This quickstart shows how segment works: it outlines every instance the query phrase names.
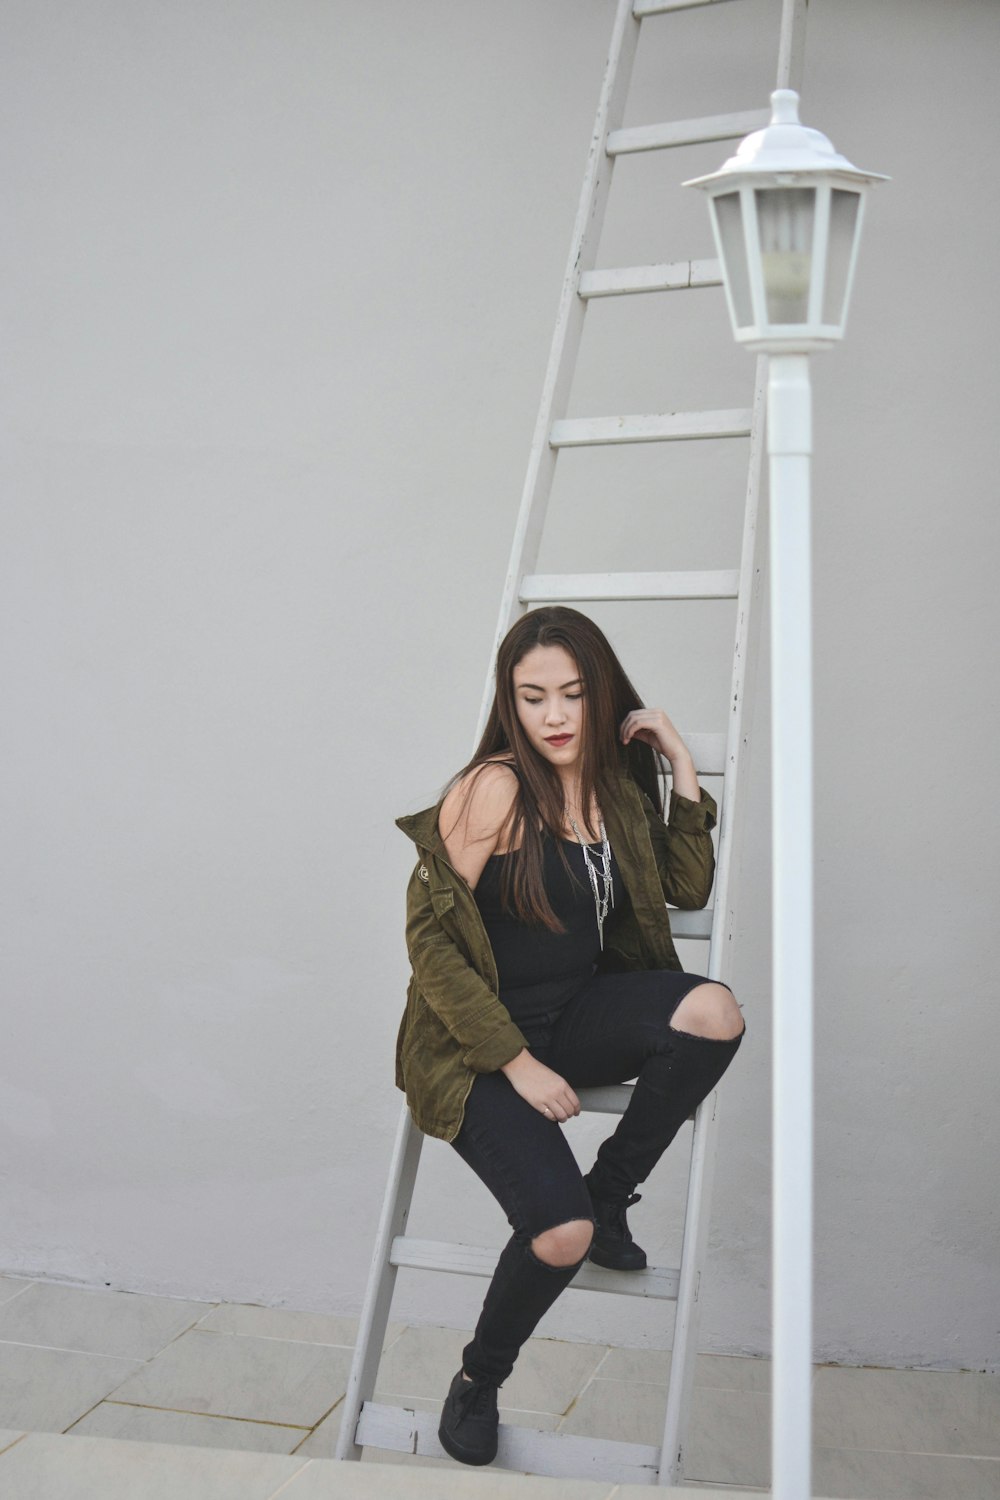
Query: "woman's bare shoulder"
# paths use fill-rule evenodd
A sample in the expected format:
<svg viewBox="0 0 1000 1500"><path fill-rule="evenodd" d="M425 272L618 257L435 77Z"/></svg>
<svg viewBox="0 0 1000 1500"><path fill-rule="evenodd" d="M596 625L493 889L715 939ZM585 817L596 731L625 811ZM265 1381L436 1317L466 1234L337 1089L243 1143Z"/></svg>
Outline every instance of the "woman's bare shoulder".
<svg viewBox="0 0 1000 1500"><path fill-rule="evenodd" d="M472 825L479 837L498 830L517 794L518 781L513 769L513 760L496 757L474 767L458 780L443 799L439 813L439 828L446 837L457 823Z"/></svg>
<svg viewBox="0 0 1000 1500"><path fill-rule="evenodd" d="M501 829L509 815L518 791L518 782L511 757L495 757L473 768L458 780L443 799L438 818L438 827L452 863L474 888L490 854L495 851Z"/></svg>

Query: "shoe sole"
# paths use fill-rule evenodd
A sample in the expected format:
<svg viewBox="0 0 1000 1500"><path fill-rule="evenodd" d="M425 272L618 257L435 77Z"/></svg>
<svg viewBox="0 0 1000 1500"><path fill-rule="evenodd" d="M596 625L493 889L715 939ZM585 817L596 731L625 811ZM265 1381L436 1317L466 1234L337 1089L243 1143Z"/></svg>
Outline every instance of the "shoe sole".
<svg viewBox="0 0 1000 1500"><path fill-rule="evenodd" d="M498 1444L490 1454L474 1453L455 1444L453 1440L439 1427L439 1441L446 1452L454 1459L464 1464L472 1466L483 1466L493 1462L497 1455Z"/></svg>
<svg viewBox="0 0 1000 1500"><path fill-rule="evenodd" d="M631 1263L627 1263L615 1260L609 1256L603 1256L601 1251L590 1250L588 1258L591 1262L603 1268L614 1270L635 1271L647 1269L648 1263L644 1254L642 1260Z"/></svg>

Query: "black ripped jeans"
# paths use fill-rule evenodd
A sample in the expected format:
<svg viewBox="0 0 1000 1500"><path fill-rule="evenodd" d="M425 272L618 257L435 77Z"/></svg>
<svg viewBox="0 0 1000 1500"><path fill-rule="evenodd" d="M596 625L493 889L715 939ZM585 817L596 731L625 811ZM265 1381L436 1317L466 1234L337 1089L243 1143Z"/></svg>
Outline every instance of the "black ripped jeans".
<svg viewBox="0 0 1000 1500"><path fill-rule="evenodd" d="M600 1146L590 1178L597 1197L624 1199L645 1180L686 1119L719 1081L740 1045L742 1034L731 1040L713 1040L672 1029L670 1020L684 996L707 977L668 969L592 976L555 1016L523 1028L534 1056L578 1088L637 1080L632 1097L613 1134ZM514 1231L499 1260L472 1340L463 1352L463 1366L470 1376L499 1384L509 1376L521 1346L582 1264L550 1266L532 1253L531 1240L546 1230L572 1220L593 1220L590 1194L561 1126L524 1101L502 1071L477 1075L469 1096L461 1129L452 1144L501 1204Z"/></svg>

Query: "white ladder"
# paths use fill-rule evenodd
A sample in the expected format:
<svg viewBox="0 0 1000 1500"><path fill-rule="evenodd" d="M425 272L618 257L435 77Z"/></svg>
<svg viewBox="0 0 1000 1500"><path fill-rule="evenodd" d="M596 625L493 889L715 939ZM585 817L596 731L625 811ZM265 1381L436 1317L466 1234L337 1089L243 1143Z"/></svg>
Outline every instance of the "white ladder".
<svg viewBox="0 0 1000 1500"><path fill-rule="evenodd" d="M699 774L723 775L714 904L708 911L670 911L674 936L709 940L708 977L721 980L729 972L735 914L730 894L740 822L736 816L748 761L750 715L744 710L756 660L762 551L757 523L766 385L766 360L758 358L752 402L747 409L576 419L565 414L590 297L644 294L721 285L718 261L698 260L609 269L594 267L616 157L622 154L739 137L768 123L769 109L621 129L642 19L653 15L740 0L619 0L503 594L474 745L482 733L493 697L492 662L510 625L530 604L608 600L737 599L737 614L727 733L684 734ZM564 446L719 438L750 438L740 567L710 571L542 575L534 573L559 451ZM713 1093L698 1107L694 1126L680 1267L614 1273L585 1263L570 1288L677 1301L663 1442L657 1447L501 1425L497 1466L531 1473L679 1485L694 1382L701 1272L706 1250L715 1150L717 1096ZM336 1449L338 1459L360 1459L364 1445L448 1458L436 1437L440 1414L378 1404L372 1400L398 1267L492 1277L499 1250L413 1239L404 1235L423 1139L403 1104ZM800 89L807 0L782 0L777 86ZM632 1085L577 1090L583 1110L621 1114L628 1105Z"/></svg>

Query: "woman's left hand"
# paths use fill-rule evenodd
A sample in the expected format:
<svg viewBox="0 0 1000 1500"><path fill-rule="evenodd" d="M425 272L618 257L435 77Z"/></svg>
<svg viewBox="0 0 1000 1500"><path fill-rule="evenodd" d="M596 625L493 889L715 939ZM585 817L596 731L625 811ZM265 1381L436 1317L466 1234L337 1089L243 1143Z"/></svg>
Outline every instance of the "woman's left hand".
<svg viewBox="0 0 1000 1500"><path fill-rule="evenodd" d="M692 755L677 730L662 709L638 709L630 712L621 723L620 736L624 745L634 738L642 740L660 752L670 764L672 776L672 791L695 802L701 801L701 792Z"/></svg>
<svg viewBox="0 0 1000 1500"><path fill-rule="evenodd" d="M637 738L653 746L670 762L690 756L687 747L675 727L662 709L638 709L630 712L621 723L620 734L623 744L628 744L631 739Z"/></svg>

